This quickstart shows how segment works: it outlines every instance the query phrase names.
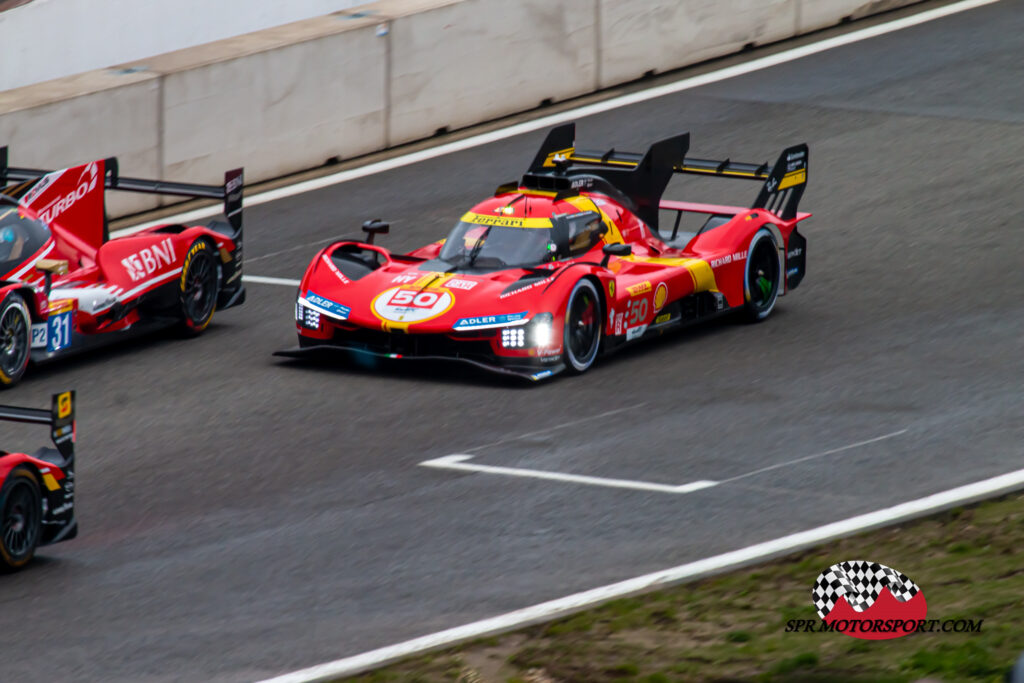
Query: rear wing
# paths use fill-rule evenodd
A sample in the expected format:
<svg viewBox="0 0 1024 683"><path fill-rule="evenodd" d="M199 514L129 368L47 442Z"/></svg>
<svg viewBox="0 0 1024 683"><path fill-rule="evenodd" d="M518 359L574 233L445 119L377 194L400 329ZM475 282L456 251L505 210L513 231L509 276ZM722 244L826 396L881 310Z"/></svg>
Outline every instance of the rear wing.
<svg viewBox="0 0 1024 683"><path fill-rule="evenodd" d="M51 425L51 437L56 448L66 460L72 460L74 452L75 430L75 391L66 391L52 396L51 410L18 407L14 406L0 406L0 420L27 423Z"/></svg>
<svg viewBox="0 0 1024 683"><path fill-rule="evenodd" d="M119 165L116 156L103 159L104 185L106 189L143 193L176 196L195 199L214 199L223 201L225 217L236 232L242 228L242 204L244 177L242 167L225 172L224 185L206 185L127 177L119 175ZM8 164L8 147L3 145L0 149L0 189L12 182L21 183L33 182L55 172L48 170L13 167ZM103 242L109 239L108 226L104 220L103 231ZM25 184L15 196L20 196L31 188Z"/></svg>
<svg viewBox="0 0 1024 683"><path fill-rule="evenodd" d="M575 147L575 123L557 127L551 131L535 157L524 180L525 187L534 184L525 182L538 175L578 175L595 174L607 179L637 204L638 215L653 228L657 228L657 209L661 195L673 173L680 173L760 181L763 185L751 208L761 208L771 211L784 220L791 220L797 216L798 207L806 185L809 149L806 143L786 148L773 165L685 157L689 146L689 134L684 134L656 143L644 154L619 151L613 148L606 151L581 150ZM568 186L575 187L579 184L569 181Z"/></svg>

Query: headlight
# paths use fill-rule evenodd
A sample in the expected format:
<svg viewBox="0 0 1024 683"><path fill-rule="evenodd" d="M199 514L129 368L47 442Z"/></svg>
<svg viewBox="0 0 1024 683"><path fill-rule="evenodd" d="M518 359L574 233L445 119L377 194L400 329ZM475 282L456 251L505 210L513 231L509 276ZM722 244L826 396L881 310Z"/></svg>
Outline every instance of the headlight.
<svg viewBox="0 0 1024 683"><path fill-rule="evenodd" d="M529 328L529 341L531 346L538 347L544 347L552 345L553 341L553 315L550 313L542 313L535 316L528 326Z"/></svg>
<svg viewBox="0 0 1024 683"><path fill-rule="evenodd" d="M525 344L525 331L522 326L508 328L510 327L502 328L501 333L502 346L505 348L522 348Z"/></svg>
<svg viewBox="0 0 1024 683"><path fill-rule="evenodd" d="M303 305L297 301L296 304L296 320L304 327L311 329L319 329L320 325L320 313L312 308Z"/></svg>

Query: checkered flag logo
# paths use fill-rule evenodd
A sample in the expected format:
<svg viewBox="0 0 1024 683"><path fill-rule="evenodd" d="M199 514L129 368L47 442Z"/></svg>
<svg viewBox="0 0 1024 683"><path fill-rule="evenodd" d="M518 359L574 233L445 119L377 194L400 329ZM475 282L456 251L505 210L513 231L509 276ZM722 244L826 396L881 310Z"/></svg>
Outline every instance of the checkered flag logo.
<svg viewBox="0 0 1024 683"><path fill-rule="evenodd" d="M819 575L812 590L812 598L819 615L823 620L831 612L840 597L844 597L855 612L863 612L872 606L884 587L888 587L893 596L900 602L908 602L920 591L919 587L904 574L887 566L872 562L862 561L848 561L833 565L827 570Z"/></svg>

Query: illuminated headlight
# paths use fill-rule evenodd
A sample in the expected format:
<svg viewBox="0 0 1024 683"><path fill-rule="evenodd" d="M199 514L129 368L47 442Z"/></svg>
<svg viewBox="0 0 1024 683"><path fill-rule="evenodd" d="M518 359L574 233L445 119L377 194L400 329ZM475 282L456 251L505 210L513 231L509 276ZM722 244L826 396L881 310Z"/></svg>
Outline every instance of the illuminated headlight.
<svg viewBox="0 0 1024 683"><path fill-rule="evenodd" d="M320 325L320 313L312 308L303 305L298 301L296 304L296 320L305 327L311 329L319 329Z"/></svg>
<svg viewBox="0 0 1024 683"><path fill-rule="evenodd" d="M553 315L550 313L542 313L535 316L528 326L529 330L529 341L531 346L538 347L543 347L550 346L553 342Z"/></svg>
<svg viewBox="0 0 1024 683"><path fill-rule="evenodd" d="M525 346L525 331L522 326L510 328L502 328L501 334L502 344L503 348L521 348Z"/></svg>

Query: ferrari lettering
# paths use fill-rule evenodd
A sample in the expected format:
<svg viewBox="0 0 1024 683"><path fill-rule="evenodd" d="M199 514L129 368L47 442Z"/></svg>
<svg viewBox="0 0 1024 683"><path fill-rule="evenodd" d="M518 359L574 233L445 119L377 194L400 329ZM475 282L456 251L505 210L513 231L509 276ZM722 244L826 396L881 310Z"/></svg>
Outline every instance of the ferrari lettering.
<svg viewBox="0 0 1024 683"><path fill-rule="evenodd" d="M176 258L172 238L166 238L162 242L143 249L125 258L121 262L132 281L140 281L149 275L173 264Z"/></svg>

